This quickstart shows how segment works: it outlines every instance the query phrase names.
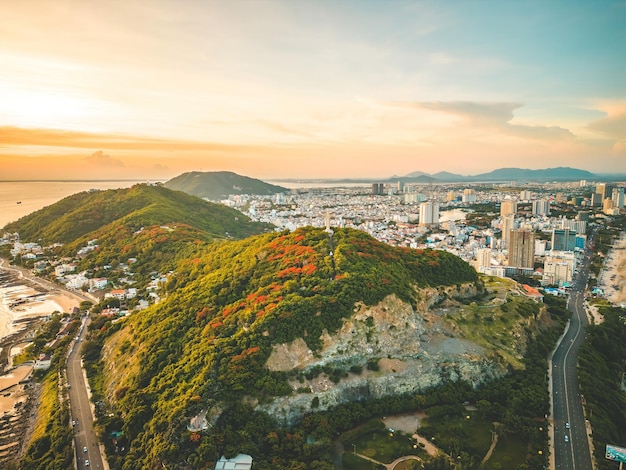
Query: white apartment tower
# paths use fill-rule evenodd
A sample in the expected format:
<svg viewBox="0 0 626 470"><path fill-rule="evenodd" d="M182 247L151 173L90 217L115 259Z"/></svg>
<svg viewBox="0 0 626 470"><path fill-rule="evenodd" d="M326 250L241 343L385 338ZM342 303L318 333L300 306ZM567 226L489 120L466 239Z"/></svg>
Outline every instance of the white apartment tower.
<svg viewBox="0 0 626 470"><path fill-rule="evenodd" d="M533 201L532 206L532 215L546 216L550 214L550 202L546 199L541 199Z"/></svg>
<svg viewBox="0 0 626 470"><path fill-rule="evenodd" d="M501 238L502 242L501 244L501 248L506 249L509 245L510 232L515 228L515 217L512 213L503 217L502 220L501 232L502 232Z"/></svg>
<svg viewBox="0 0 626 470"><path fill-rule="evenodd" d="M462 202L470 203L474 203L477 201L477 197L474 189L469 188L465 189L464 189L462 197Z"/></svg>
<svg viewBox="0 0 626 470"><path fill-rule="evenodd" d="M438 225L439 219L439 202L428 201L420 204L419 221L419 226L434 226Z"/></svg>
<svg viewBox="0 0 626 470"><path fill-rule="evenodd" d="M476 255L476 264L478 272L483 272L485 268L489 268L491 265L491 248L484 248L477 250Z"/></svg>

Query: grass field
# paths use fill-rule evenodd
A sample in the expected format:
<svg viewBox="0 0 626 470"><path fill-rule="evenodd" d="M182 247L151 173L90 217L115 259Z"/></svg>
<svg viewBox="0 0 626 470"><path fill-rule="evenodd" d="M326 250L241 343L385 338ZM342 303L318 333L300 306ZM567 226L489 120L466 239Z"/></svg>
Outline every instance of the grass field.
<svg viewBox="0 0 626 470"><path fill-rule="evenodd" d="M485 466L485 470L496 470L514 468L525 462L526 458L527 450L524 439L515 434L505 434L499 436L498 442L493 454Z"/></svg>
<svg viewBox="0 0 626 470"><path fill-rule="evenodd" d="M370 462L353 454L355 449L357 454L363 455L382 463L388 464L400 457L408 455L416 455L426 459L427 453L419 447L414 447L416 443L410 435L400 432L390 432L379 419L375 419L364 425L347 432L341 438L345 451L343 458L344 470L376 468L376 465L369 467Z"/></svg>

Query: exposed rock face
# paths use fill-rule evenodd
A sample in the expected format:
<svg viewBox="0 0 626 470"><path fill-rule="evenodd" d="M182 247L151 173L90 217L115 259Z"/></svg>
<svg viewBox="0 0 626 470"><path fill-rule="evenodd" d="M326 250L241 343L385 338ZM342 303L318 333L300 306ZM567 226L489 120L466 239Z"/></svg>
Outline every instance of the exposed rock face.
<svg viewBox="0 0 626 470"><path fill-rule="evenodd" d="M257 407L280 419L287 425L295 423L305 413L310 411L313 398L318 397L320 409L326 409L340 403L419 391L439 384L444 380L464 380L476 384L503 374L505 370L490 360L482 347L457 336L452 325L441 318L430 307L445 295L474 295L474 286L451 287L421 290L417 309L392 295L374 307L358 306L350 319L346 319L341 329L334 335L323 333L323 349L315 355L302 339L276 346L266 364L270 370L279 371L297 370L305 372L317 366L326 366L347 371L354 365L363 369L360 374L350 373L336 384L322 373L311 380L295 381L291 384L294 390L310 388L312 393L301 393L275 399L272 403ZM377 361L379 370L373 372L365 367L368 361Z"/></svg>

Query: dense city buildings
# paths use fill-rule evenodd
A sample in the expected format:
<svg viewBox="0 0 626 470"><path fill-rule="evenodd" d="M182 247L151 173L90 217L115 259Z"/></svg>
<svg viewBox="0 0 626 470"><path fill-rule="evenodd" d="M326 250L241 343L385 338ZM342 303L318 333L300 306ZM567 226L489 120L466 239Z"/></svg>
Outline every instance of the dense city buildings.
<svg viewBox="0 0 626 470"><path fill-rule="evenodd" d="M366 185L305 189L295 189L285 195L265 196L233 196L223 202L239 209L254 220L273 223L280 229L292 230L307 225L357 228L388 244L413 248L429 247L448 251L473 264L479 272L499 276L522 274L531 275L544 285L567 286L586 242L587 224L608 216L592 206L593 197L600 197L592 183L577 183L531 183L522 189L505 184L445 185L417 184L376 184L376 193ZM621 207L610 206L611 214L624 211L623 202ZM623 189L623 185L613 185L616 189Z"/></svg>

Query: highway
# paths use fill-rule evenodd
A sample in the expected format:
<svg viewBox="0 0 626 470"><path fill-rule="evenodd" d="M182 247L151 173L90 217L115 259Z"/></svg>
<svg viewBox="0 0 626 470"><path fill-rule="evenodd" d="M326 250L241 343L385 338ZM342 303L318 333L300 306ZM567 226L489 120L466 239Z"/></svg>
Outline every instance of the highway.
<svg viewBox="0 0 626 470"><path fill-rule="evenodd" d="M587 249L572 288L568 301L568 308L572 313L568 327L562 339L554 352L550 366L552 370L552 402L554 434L554 445L553 449L555 466L556 470L588 470L593 468L592 463L588 435L577 378L577 365L578 351L584 340L585 330L588 320L584 307L585 291L589 274L589 266L592 253ZM588 244L592 244L592 235Z"/></svg>
<svg viewBox="0 0 626 470"><path fill-rule="evenodd" d="M67 361L67 380L69 385L70 407L72 420L76 422L74 426L74 437L77 469L104 469L103 460L93 426L93 420L87 388L81 362L81 351L87 332L86 325L89 319L86 319L74 344ZM89 466L85 465L89 460Z"/></svg>

